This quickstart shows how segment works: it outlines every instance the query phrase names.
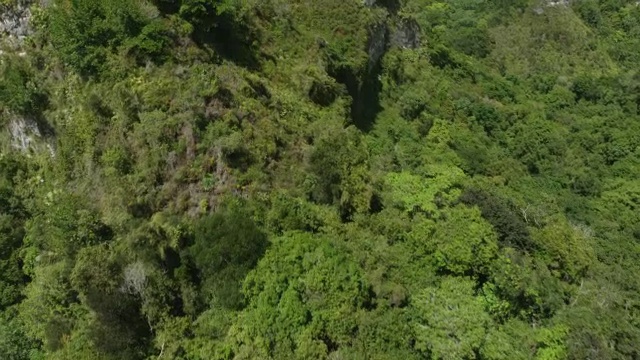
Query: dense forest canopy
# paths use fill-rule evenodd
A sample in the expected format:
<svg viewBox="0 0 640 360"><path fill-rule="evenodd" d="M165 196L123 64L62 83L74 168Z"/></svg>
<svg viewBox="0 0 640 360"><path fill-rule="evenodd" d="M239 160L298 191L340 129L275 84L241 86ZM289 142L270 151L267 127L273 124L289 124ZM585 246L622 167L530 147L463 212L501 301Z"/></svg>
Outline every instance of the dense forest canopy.
<svg viewBox="0 0 640 360"><path fill-rule="evenodd" d="M0 358L9 360L262 359L480 359L485 360L640 359L640 29L640 7L635 0L56 0L47 1L1 0L0 129Z"/></svg>

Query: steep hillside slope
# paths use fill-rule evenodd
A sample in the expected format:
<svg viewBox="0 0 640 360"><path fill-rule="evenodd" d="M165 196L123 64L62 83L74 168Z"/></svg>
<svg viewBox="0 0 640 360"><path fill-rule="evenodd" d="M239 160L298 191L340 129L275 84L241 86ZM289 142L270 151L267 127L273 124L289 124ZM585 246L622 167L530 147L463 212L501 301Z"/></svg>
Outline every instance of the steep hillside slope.
<svg viewBox="0 0 640 360"><path fill-rule="evenodd" d="M10 359L633 359L640 357L640 179L640 7L632 0L545 1L421 0L62 0L35 2L1 1L0 111L0 357Z"/></svg>

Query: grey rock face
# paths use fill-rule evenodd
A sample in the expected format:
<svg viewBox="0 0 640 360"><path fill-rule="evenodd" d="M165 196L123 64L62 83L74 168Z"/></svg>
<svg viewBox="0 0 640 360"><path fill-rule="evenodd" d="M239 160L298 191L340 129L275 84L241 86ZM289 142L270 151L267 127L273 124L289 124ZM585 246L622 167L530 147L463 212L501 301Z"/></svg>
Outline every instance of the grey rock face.
<svg viewBox="0 0 640 360"><path fill-rule="evenodd" d="M0 34L14 38L21 41L32 32L29 25L29 21L31 17L30 2L28 1L21 1L14 6L4 6L0 7Z"/></svg>
<svg viewBox="0 0 640 360"><path fill-rule="evenodd" d="M15 118L10 121L8 126L12 141L12 146L18 150L26 151L34 144L34 137L41 137L41 134L34 120L23 118Z"/></svg>
<svg viewBox="0 0 640 360"><path fill-rule="evenodd" d="M405 48L416 49L420 44L420 26L415 20L411 19L402 19L391 36L391 44L398 47Z"/></svg>
<svg viewBox="0 0 640 360"><path fill-rule="evenodd" d="M562 8L566 8L570 6L571 2L570 0L544 0L540 2L539 6L535 7L533 10L534 14L541 15L545 13L545 8L555 7Z"/></svg>
<svg viewBox="0 0 640 360"><path fill-rule="evenodd" d="M566 7L570 5L570 1L568 0L548 0L547 2L547 6L553 7L554 6L561 6Z"/></svg>
<svg viewBox="0 0 640 360"><path fill-rule="evenodd" d="M381 57L385 54L387 46L387 38L388 30L386 24L382 23L376 25L372 27L370 31L368 43L369 65L370 69L374 67L379 61Z"/></svg>
<svg viewBox="0 0 640 360"><path fill-rule="evenodd" d="M53 157L55 154L55 150L51 142L46 139L42 134L36 121L27 117L12 116L8 114L3 115L11 117L7 127L10 135L12 148L25 153L46 151Z"/></svg>

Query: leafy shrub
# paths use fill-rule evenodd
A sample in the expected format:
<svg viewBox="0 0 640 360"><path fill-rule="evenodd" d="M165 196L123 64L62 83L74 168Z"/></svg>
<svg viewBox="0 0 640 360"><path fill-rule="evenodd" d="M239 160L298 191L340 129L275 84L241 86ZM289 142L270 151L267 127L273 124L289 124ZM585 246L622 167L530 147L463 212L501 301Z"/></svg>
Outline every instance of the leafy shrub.
<svg viewBox="0 0 640 360"><path fill-rule="evenodd" d="M7 57L3 59L4 65L0 71L0 106L4 107L14 112L23 114L28 113L34 113L43 108L46 104L46 97L42 90L38 88L34 80L34 75L27 62L23 59L11 57Z"/></svg>
<svg viewBox="0 0 640 360"><path fill-rule="evenodd" d="M495 107L488 104L482 103L475 103L471 109L471 113L474 117L477 123L481 125L489 135L503 128L503 117L500 113Z"/></svg>
<svg viewBox="0 0 640 360"><path fill-rule="evenodd" d="M576 11L585 22L591 26L598 27L602 21L602 15L597 1L593 0L589 0L585 1L574 2L574 7Z"/></svg>
<svg viewBox="0 0 640 360"><path fill-rule="evenodd" d="M371 198L370 177L368 170L368 147L358 136L357 130L352 127L329 134L328 132L318 139L310 158L310 168L311 198L319 203L328 204L339 204L344 214L348 214L355 210L361 212L368 210Z"/></svg>
<svg viewBox="0 0 640 360"><path fill-rule="evenodd" d="M169 51L171 43L171 30L167 22L160 20L154 20L145 26L136 37L128 40L126 44L129 53L140 63L147 59L150 59L156 62L161 63L167 60L170 55Z"/></svg>
<svg viewBox="0 0 640 360"><path fill-rule="evenodd" d="M158 20L151 22L145 16L136 2L125 0L104 1L96 0L79 0L75 1L63 0L52 9L49 28L51 41L62 60L83 76L92 76L99 75L104 72L107 58L118 50L120 46L128 42L130 49L135 56L146 56L157 58L164 54L164 50L169 41L164 23Z"/></svg>
<svg viewBox="0 0 640 360"><path fill-rule="evenodd" d="M487 29L483 27L471 26L467 26L460 24L459 27L456 31L452 31L452 36L450 40L453 48L467 55L470 55L482 58L486 57L491 51L491 41Z"/></svg>
<svg viewBox="0 0 640 360"><path fill-rule="evenodd" d="M599 100L603 96L601 88L598 81L591 76L583 75L575 79L571 89L575 93L577 101L583 99L588 101L595 102Z"/></svg>

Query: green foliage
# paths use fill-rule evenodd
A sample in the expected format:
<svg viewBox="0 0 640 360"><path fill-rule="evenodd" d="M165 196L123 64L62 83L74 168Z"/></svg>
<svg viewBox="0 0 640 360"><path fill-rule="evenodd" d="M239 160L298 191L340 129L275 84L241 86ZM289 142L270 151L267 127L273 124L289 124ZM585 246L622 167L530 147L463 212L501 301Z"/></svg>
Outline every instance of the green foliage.
<svg viewBox="0 0 640 360"><path fill-rule="evenodd" d="M639 283L640 133L640 8L632 1L575 1L387 0L381 1L203 0L60 0L30 7L32 31L26 38L7 37L0 66L0 123L7 125L0 136L0 358L17 359L496 359L632 359L640 357ZM21 156L17 144L36 144ZM3 6L9 16L22 8Z"/></svg>
<svg viewBox="0 0 640 360"><path fill-rule="evenodd" d="M584 276L589 267L594 261L594 255L588 239L578 228L573 228L568 224L556 220L546 226L540 231L534 234L543 249L550 257L547 261L550 267L559 272L556 276L561 276L565 279L575 281Z"/></svg>
<svg viewBox="0 0 640 360"><path fill-rule="evenodd" d="M241 205L232 203L229 207L215 214L207 216L199 220L195 227L195 242L191 250L194 262L199 271L204 284L203 291L209 295L214 303L231 308L237 308L242 306L244 302L240 290L240 285L247 272L253 268L267 247L266 235L252 221L249 213L242 209Z"/></svg>
<svg viewBox="0 0 640 360"><path fill-rule="evenodd" d="M41 358L39 355L37 343L26 336L25 332L24 325L19 318L15 317L14 311L8 311L0 316L0 351L7 360L18 360L37 359Z"/></svg>
<svg viewBox="0 0 640 360"><path fill-rule="evenodd" d="M414 330L416 334L416 348L423 352L429 359L450 359L473 358L475 353L481 348L491 318L484 311L480 298L474 296L473 288L474 282L463 278L444 278L440 286L424 290L416 296L412 303L417 313L417 317Z"/></svg>
<svg viewBox="0 0 640 360"><path fill-rule="evenodd" d="M106 64L109 57L114 55L120 46L124 45L138 58L149 58L153 60L161 60L166 53L165 47L169 44L168 30L162 21L152 21L143 11L136 2L120 0L108 3L94 0L82 0L78 1L60 0L54 7L51 13L50 23L47 28L50 33L51 40L56 50L63 61L84 76L91 76L106 73Z"/></svg>
<svg viewBox="0 0 640 360"><path fill-rule="evenodd" d="M137 36L126 41L124 46L128 49L128 53L134 57L138 62L142 63L146 60L150 59L156 62L162 63L170 58L170 48L172 37L170 25L166 21L158 20L153 20L143 27Z"/></svg>
<svg viewBox="0 0 640 360"><path fill-rule="evenodd" d="M19 158L3 157L0 160L0 283L0 310L19 302L22 297L21 291L28 278L23 272L20 256L20 249L23 245L24 229L24 222L27 216L26 212L17 188L18 175L25 170L24 164L20 162Z"/></svg>
<svg viewBox="0 0 640 360"><path fill-rule="evenodd" d="M33 280L27 287L25 292L26 298L20 305L20 317L24 320L27 336L36 340L41 343L45 351L55 351L62 347L66 338L71 331L71 327L74 317L83 314L78 312L77 304L68 279L69 271L66 264L60 262L45 266L38 266L32 276Z"/></svg>
<svg viewBox="0 0 640 360"><path fill-rule="evenodd" d="M479 275L486 274L490 265L497 255L498 246L496 237L489 224L481 218L479 210L462 207L456 207L443 213L446 221L436 223L433 235L432 245L435 249L434 256L437 268L447 273L452 273L457 275L470 274Z"/></svg>
<svg viewBox="0 0 640 360"><path fill-rule="evenodd" d="M463 172L459 169L455 167L449 167L433 166L428 171L426 179L409 173L389 173L387 182L389 190L388 195L389 199L387 202L388 206L397 204L401 209L411 212L415 211L432 212L436 212L440 199L455 198L458 193L455 188L460 182L464 176Z"/></svg>
<svg viewBox="0 0 640 360"><path fill-rule="evenodd" d="M42 90L37 85L34 72L29 65L27 59L14 56L3 57L0 67L0 106L8 110L21 114L33 114L43 109L46 105L46 97Z"/></svg>
<svg viewBox="0 0 640 360"><path fill-rule="evenodd" d="M101 222L97 215L80 197L69 194L54 191L47 194L47 198L42 207L27 223L27 240L30 245L47 252L55 259L63 259L74 256L82 247L93 245L109 240L112 235L111 231L105 224Z"/></svg>
<svg viewBox="0 0 640 360"><path fill-rule="evenodd" d="M183 0L181 1L173 1L180 4L179 7L179 11L180 15L198 27L202 26L209 27L216 26L210 20L226 13L234 10L236 6L236 0ZM205 31L209 31L209 28L205 28Z"/></svg>
<svg viewBox="0 0 640 360"><path fill-rule="evenodd" d="M368 152L365 143L358 137L356 128L350 127L336 133L323 135L317 142L310 160L312 178L308 179L311 184L311 194L314 200L326 204L338 204L343 212L347 214L353 211L363 212L368 210L371 196L370 177L368 173Z"/></svg>
<svg viewBox="0 0 640 360"><path fill-rule="evenodd" d="M89 338L97 352L105 354L114 359L138 358L145 353L150 330L147 323L141 313L139 305L135 298L122 290L121 285L122 280L120 268L112 258L113 256L105 246L84 247L78 255L75 266L70 276L71 284L78 293L83 303L92 310L92 315L86 330Z"/></svg>
<svg viewBox="0 0 640 360"><path fill-rule="evenodd" d="M544 360L565 359L567 355L566 353L566 349L563 344L564 337L565 337L568 329L564 326L560 325L549 329L544 329L539 332L536 339L540 348L537 352L536 359Z"/></svg>
<svg viewBox="0 0 640 360"><path fill-rule="evenodd" d="M263 357L286 358L325 358L329 352L341 351L349 346L352 331L358 324L357 311L365 307L370 300L367 283L357 265L346 252L344 246L326 237L317 237L300 232L290 233L276 239L259 264L247 277L244 291L248 301L248 307L238 322L230 331L234 345L234 353L241 358ZM271 341L275 346L268 346Z"/></svg>

